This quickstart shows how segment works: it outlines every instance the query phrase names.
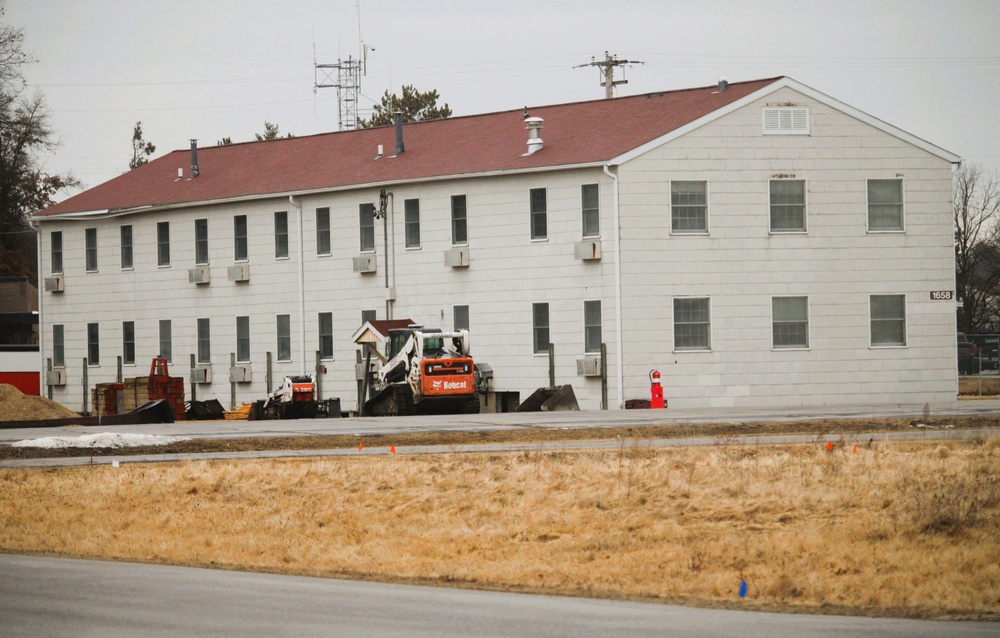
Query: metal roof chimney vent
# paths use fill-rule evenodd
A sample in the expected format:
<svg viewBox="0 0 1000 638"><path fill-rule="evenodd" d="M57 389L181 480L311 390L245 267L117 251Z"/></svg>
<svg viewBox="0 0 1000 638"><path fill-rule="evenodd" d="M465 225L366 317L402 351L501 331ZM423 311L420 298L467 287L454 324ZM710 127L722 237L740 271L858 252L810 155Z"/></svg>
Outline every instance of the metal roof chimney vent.
<svg viewBox="0 0 1000 638"><path fill-rule="evenodd" d="M721 92L727 89L728 85L728 82L725 77L720 77L717 88L717 92Z"/></svg>
<svg viewBox="0 0 1000 638"><path fill-rule="evenodd" d="M405 148L403 140L403 113L398 111L394 113L394 118L396 138L396 154L397 156L405 152Z"/></svg>
<svg viewBox="0 0 1000 638"><path fill-rule="evenodd" d="M528 134L528 151L523 156L531 155L544 147L544 143L540 136L540 132L543 127L544 118L536 117L525 117L524 120Z"/></svg>
<svg viewBox="0 0 1000 638"><path fill-rule="evenodd" d="M197 139L191 139L191 179L198 177L200 172L199 169L197 154Z"/></svg>

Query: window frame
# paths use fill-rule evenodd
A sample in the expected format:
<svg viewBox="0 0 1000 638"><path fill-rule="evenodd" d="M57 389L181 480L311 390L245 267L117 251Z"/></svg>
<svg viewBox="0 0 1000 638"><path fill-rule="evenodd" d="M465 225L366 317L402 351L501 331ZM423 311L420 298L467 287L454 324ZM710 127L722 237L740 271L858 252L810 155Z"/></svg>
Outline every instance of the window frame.
<svg viewBox="0 0 1000 638"><path fill-rule="evenodd" d="M233 219L234 223L234 262L248 262L248 219L247 215L235 215Z"/></svg>
<svg viewBox="0 0 1000 638"><path fill-rule="evenodd" d="M52 355L52 363L54 368L65 368L65 326L62 324L53 324L52 329L52 340L53 344Z"/></svg>
<svg viewBox="0 0 1000 638"><path fill-rule="evenodd" d="M453 246L459 246L468 245L468 211L467 194L451 195L451 238Z"/></svg>
<svg viewBox="0 0 1000 638"><path fill-rule="evenodd" d="M598 183L581 185L581 220L582 224L581 235L582 238L600 238L601 234L600 227L600 192Z"/></svg>
<svg viewBox="0 0 1000 638"><path fill-rule="evenodd" d="M866 181L866 195L867 233L901 233L905 232L905 186L903 178L868 178ZM898 227L873 227L872 222L873 217L872 210L872 206L898 206L899 212L899 222ZM873 182L897 182L899 186L899 203L894 202L890 203L886 202L872 202L871 190Z"/></svg>
<svg viewBox="0 0 1000 638"><path fill-rule="evenodd" d="M453 306L453 329L457 331L461 329L470 330L470 314L469 305L465 304Z"/></svg>
<svg viewBox="0 0 1000 638"><path fill-rule="evenodd" d="M770 179L768 183L768 189L769 201L768 205L769 219L769 234L804 234L808 232L808 190L806 180L794 178L780 178L778 179ZM796 183L801 185L802 204L784 202L778 203L774 202L775 196L774 187L776 183L791 184ZM799 207L801 207L801 227L775 228L775 209Z"/></svg>
<svg viewBox="0 0 1000 638"><path fill-rule="evenodd" d="M196 318L196 362L199 364L211 364L211 325L210 318Z"/></svg>
<svg viewBox="0 0 1000 638"><path fill-rule="evenodd" d="M85 228L85 271L89 273L98 272L98 228Z"/></svg>
<svg viewBox="0 0 1000 638"><path fill-rule="evenodd" d="M135 321L122 321L122 365L136 365L135 335Z"/></svg>
<svg viewBox="0 0 1000 638"><path fill-rule="evenodd" d="M880 294L869 294L869 324L870 348L907 348L908 342L906 308L906 295L901 293L896 293L890 294L880 293ZM902 317L882 317L876 318L875 313L876 304L875 302L876 298L896 298L901 300ZM902 341L876 341L876 321L881 322L901 322Z"/></svg>
<svg viewBox="0 0 1000 638"><path fill-rule="evenodd" d="M585 354L600 354L603 341L602 312L601 300L584 300L584 350ZM596 309L596 323L595 320L595 307Z"/></svg>
<svg viewBox="0 0 1000 638"><path fill-rule="evenodd" d="M550 307L548 302L537 302L532 304L532 337L533 355L549 354L549 350L548 346L551 344L550 323ZM544 310L544 317L541 317L541 310ZM544 318L544 326L540 319ZM544 336L544 343L541 342Z"/></svg>
<svg viewBox="0 0 1000 638"><path fill-rule="evenodd" d="M134 256L133 227L131 224L120 225L120 266L122 270L130 270L134 269Z"/></svg>
<svg viewBox="0 0 1000 638"><path fill-rule="evenodd" d="M669 181L670 217L670 235L709 235L709 180L691 180L673 180ZM694 228L679 228L679 221L683 218L679 215L680 209L699 209L703 209L702 223L700 227ZM679 191L678 186L682 184L704 184L704 189L702 193L698 193ZM699 195L703 195L703 203L676 202L674 198L684 195Z"/></svg>
<svg viewBox="0 0 1000 638"><path fill-rule="evenodd" d="M160 319L158 322L158 357L165 358L168 364L172 364L172 321L168 319Z"/></svg>
<svg viewBox="0 0 1000 638"><path fill-rule="evenodd" d="M290 314L285 313L276 315L276 360L279 362L292 362L292 352L291 341L292 337L291 330L291 318Z"/></svg>
<svg viewBox="0 0 1000 638"><path fill-rule="evenodd" d="M251 358L251 335L250 316L236 316L236 351L235 353L236 361L240 363L249 363Z"/></svg>
<svg viewBox="0 0 1000 638"><path fill-rule="evenodd" d="M321 360L334 360L334 337L333 312L319 312L317 317L318 347Z"/></svg>
<svg viewBox="0 0 1000 638"><path fill-rule="evenodd" d="M195 253L195 265L209 265L209 249L208 220L206 217L201 219L195 219L195 239L194 243Z"/></svg>
<svg viewBox="0 0 1000 638"><path fill-rule="evenodd" d="M359 227L360 253L373 253L376 251L375 240L375 205L372 203L363 203L359 205Z"/></svg>
<svg viewBox="0 0 1000 638"><path fill-rule="evenodd" d="M691 296L689 297L674 297L672 305L673 331L673 352L712 352L711 303L711 298L706 296ZM694 310L701 311L700 309L679 309L677 304L696 301L705 302L706 321L679 321L680 310L690 312ZM679 338L684 331L679 329L683 326L700 326L705 325L705 343L694 345L679 345ZM689 340L699 335L684 335Z"/></svg>
<svg viewBox="0 0 1000 638"><path fill-rule="evenodd" d="M275 259L288 259L290 255L289 248L289 232L288 211L278 211L273 214L274 246L274 255Z"/></svg>
<svg viewBox="0 0 1000 638"><path fill-rule="evenodd" d="M316 210L316 252L317 256L330 256L332 252L330 217L330 207L318 207Z"/></svg>
<svg viewBox="0 0 1000 638"><path fill-rule="evenodd" d="M404 247L407 249L418 249L421 247L420 226L420 208L419 199L404 199Z"/></svg>
<svg viewBox="0 0 1000 638"><path fill-rule="evenodd" d="M547 188L531 188L529 192L530 232L530 237L531 241L548 241L547 222Z"/></svg>
<svg viewBox="0 0 1000 638"><path fill-rule="evenodd" d="M50 262L51 274L64 274L63 251L62 231L52 231L50 234Z"/></svg>
<svg viewBox="0 0 1000 638"><path fill-rule="evenodd" d="M809 297L805 295L783 295L771 297L772 350L810 350ZM777 319L778 314L784 314L778 312L777 303L785 300L800 300L804 301L805 319ZM794 324L802 324L804 328L804 342L778 344L779 331L779 325L784 329L792 326Z"/></svg>
<svg viewBox="0 0 1000 638"><path fill-rule="evenodd" d="M100 367L100 342L99 323L86 323L87 353L87 359L88 367Z"/></svg>
<svg viewBox="0 0 1000 638"><path fill-rule="evenodd" d="M157 265L162 268L170 266L170 244L169 221L161 221L156 223L157 259Z"/></svg>

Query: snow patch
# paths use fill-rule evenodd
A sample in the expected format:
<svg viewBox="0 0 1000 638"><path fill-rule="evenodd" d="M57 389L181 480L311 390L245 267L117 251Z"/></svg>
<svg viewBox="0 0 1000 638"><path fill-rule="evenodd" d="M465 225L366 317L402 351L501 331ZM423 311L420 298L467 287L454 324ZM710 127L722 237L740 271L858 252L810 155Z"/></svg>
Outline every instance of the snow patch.
<svg viewBox="0 0 1000 638"><path fill-rule="evenodd" d="M30 447L51 449L58 448L119 448L166 445L191 439L184 437L176 437L172 436L110 433L98 433L92 435L52 437L18 441L11 444L12 447Z"/></svg>

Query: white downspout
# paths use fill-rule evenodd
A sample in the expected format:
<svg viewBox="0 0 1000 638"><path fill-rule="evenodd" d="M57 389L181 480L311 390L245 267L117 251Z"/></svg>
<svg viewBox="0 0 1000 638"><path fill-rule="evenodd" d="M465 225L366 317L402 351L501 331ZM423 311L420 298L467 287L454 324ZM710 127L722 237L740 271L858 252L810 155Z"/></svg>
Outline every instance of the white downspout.
<svg viewBox="0 0 1000 638"><path fill-rule="evenodd" d="M624 406L623 373L623 339L622 316L621 267L620 234L620 215L619 182L617 177L610 169L610 165L604 165L604 171L613 181L613 234L615 277L615 306L617 365L618 408L622 410Z"/></svg>
<svg viewBox="0 0 1000 638"><path fill-rule="evenodd" d="M289 202L297 208L298 213L297 217L298 235L298 285L300 353L300 375L306 375L305 317L304 296L304 255L303 232L303 212L302 205L296 202L294 195L289 195Z"/></svg>

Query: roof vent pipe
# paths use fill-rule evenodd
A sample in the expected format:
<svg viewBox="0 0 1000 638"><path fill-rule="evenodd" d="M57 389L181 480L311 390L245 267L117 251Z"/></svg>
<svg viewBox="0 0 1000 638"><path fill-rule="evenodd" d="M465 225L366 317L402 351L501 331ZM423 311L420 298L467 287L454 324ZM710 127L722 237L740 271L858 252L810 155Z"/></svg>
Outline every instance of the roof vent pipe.
<svg viewBox="0 0 1000 638"><path fill-rule="evenodd" d="M720 92L726 90L728 86L728 82L725 77L720 77L717 88L717 91Z"/></svg>
<svg viewBox="0 0 1000 638"><path fill-rule="evenodd" d="M403 139L403 113L398 111L394 113L394 117L396 137L396 155L402 154L405 150Z"/></svg>
<svg viewBox="0 0 1000 638"><path fill-rule="evenodd" d="M198 177L200 171L199 170L197 154L197 139L191 139L191 178Z"/></svg>
<svg viewBox="0 0 1000 638"><path fill-rule="evenodd" d="M530 155L543 148L544 143L540 136L540 132L544 122L543 118L537 117L528 117L524 119L528 133L528 151L523 156Z"/></svg>

